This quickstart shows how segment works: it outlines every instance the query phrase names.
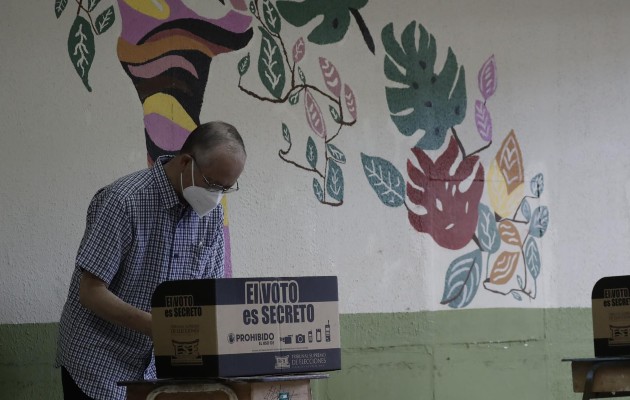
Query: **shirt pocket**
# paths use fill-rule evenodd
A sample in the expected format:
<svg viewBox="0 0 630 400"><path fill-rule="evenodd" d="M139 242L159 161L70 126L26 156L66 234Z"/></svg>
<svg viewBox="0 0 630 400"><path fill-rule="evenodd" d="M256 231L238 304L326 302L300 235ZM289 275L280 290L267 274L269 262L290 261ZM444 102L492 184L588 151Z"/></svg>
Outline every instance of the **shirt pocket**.
<svg viewBox="0 0 630 400"><path fill-rule="evenodd" d="M175 280L198 279L206 275L206 270L213 256L214 252L212 247L201 244L185 244L178 248L174 255L172 263L171 272L167 280Z"/></svg>

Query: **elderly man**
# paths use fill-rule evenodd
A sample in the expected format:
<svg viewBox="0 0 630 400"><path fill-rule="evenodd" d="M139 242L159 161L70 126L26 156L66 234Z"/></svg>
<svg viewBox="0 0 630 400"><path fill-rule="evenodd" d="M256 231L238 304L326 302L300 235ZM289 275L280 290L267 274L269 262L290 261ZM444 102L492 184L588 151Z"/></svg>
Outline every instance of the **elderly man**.
<svg viewBox="0 0 630 400"><path fill-rule="evenodd" d="M237 181L244 168L246 154L242 138L234 127L224 122L211 122L199 126L190 134L177 156L158 157L153 167L123 177L98 191L89 205L85 232L79 248L67 300L61 316L56 365L61 367L65 399L125 399L125 389L117 386L118 381L156 378L152 354L150 301L154 290L159 283L169 280L223 277L224 270L223 212L220 202L222 195L239 189Z"/></svg>

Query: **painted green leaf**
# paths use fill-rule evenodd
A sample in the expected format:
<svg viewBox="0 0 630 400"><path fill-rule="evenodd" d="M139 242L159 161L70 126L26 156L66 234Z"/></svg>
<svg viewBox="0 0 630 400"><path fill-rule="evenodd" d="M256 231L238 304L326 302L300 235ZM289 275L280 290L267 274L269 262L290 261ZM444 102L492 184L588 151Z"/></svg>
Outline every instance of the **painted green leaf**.
<svg viewBox="0 0 630 400"><path fill-rule="evenodd" d="M89 12L93 11L100 2L102 0L89 0L88 3L88 10Z"/></svg>
<svg viewBox="0 0 630 400"><path fill-rule="evenodd" d="M379 157L371 157L361 152L361 158L364 172L371 186L379 198L386 206L393 207L398 207L403 205L405 200L405 194L406 188L404 179L402 175L391 162Z"/></svg>
<svg viewBox="0 0 630 400"><path fill-rule="evenodd" d="M386 88L386 96L392 120L403 135L410 136L420 129L425 131L416 146L426 150L435 150L442 146L449 128L461 123L464 119L467 105L464 66L459 67L455 55L449 47L445 63L441 72L435 74L436 48L435 39L422 25L418 24L419 36L416 41L416 24L413 20L403 31L399 43L394 36L393 23L388 24L382 31L382 40L387 54L384 60L384 71L387 78L397 84Z"/></svg>
<svg viewBox="0 0 630 400"><path fill-rule="evenodd" d="M517 301L522 301L522 296L517 292L511 292L512 295L514 299L519 300Z"/></svg>
<svg viewBox="0 0 630 400"><path fill-rule="evenodd" d="M300 90L298 90L291 94L288 99L290 104L293 105L297 104L299 102L300 96Z"/></svg>
<svg viewBox="0 0 630 400"><path fill-rule="evenodd" d="M249 4L249 10L252 14L256 15L256 7L254 1L251 1Z"/></svg>
<svg viewBox="0 0 630 400"><path fill-rule="evenodd" d="M351 19L351 15L354 16L365 41L372 52L374 52L373 40L358 10L365 6L369 0L305 0L300 2L283 0L277 0L276 5L283 18L289 23L295 26L300 27L305 25L313 19L321 20L317 17L321 15L323 18L308 36L308 40L317 44L327 44L336 43L343 39L349 28Z"/></svg>
<svg viewBox="0 0 630 400"><path fill-rule="evenodd" d="M115 14L114 7L110 6L98 16L95 22L96 29L98 34L101 34L108 30L113 24L115 20Z"/></svg>
<svg viewBox="0 0 630 400"><path fill-rule="evenodd" d="M282 56L281 51L273 37L263 28L259 27L262 34L258 64L258 70L261 81L266 88L275 98L281 98L285 83L285 68Z"/></svg>
<svg viewBox="0 0 630 400"><path fill-rule="evenodd" d="M238 66L238 71L240 76L242 76L247 72L250 65L250 55L248 52L246 56L245 56L239 61Z"/></svg>
<svg viewBox="0 0 630 400"><path fill-rule="evenodd" d="M59 18L67 6L68 0L55 0L55 14L57 18Z"/></svg>
<svg viewBox="0 0 630 400"><path fill-rule="evenodd" d="M549 212L547 206L542 206L536 208L533 213L531 221L529 228L529 234L535 237L540 238L544 235L547 229L549 221Z"/></svg>
<svg viewBox="0 0 630 400"><path fill-rule="evenodd" d="M290 132L288 126L284 123L282 123L282 132L284 140L290 144L291 144L291 137Z"/></svg>
<svg viewBox="0 0 630 400"><path fill-rule="evenodd" d="M328 153L333 159L339 163L344 164L346 163L346 158L344 153L338 148L335 145L331 144L327 144Z"/></svg>
<svg viewBox="0 0 630 400"><path fill-rule="evenodd" d="M324 193L321 185L317 179L313 177L313 190L316 197L320 202L324 202Z"/></svg>
<svg viewBox="0 0 630 400"><path fill-rule="evenodd" d="M318 158L317 148L313 139L309 136L308 141L307 139L306 156L307 160L311 167L315 170L316 166Z"/></svg>
<svg viewBox="0 0 630 400"><path fill-rule="evenodd" d="M301 68L301 67L298 66L298 73L299 77L303 84L306 84L306 79L304 74Z"/></svg>
<svg viewBox="0 0 630 400"><path fill-rule="evenodd" d="M500 248L501 240L497 226L494 213L492 211L487 205L480 203L478 208L479 212L476 231L479 244L482 250L490 253L491 254L495 252Z"/></svg>
<svg viewBox="0 0 630 400"><path fill-rule="evenodd" d="M529 222L531 218L531 208L528 201L525 199L524 199L521 205L520 209L523 216L526 222Z"/></svg>
<svg viewBox="0 0 630 400"><path fill-rule="evenodd" d="M331 105L330 104L329 109L330 113L334 121L338 123L341 121L341 117L340 117L339 113L336 108Z"/></svg>
<svg viewBox="0 0 630 400"><path fill-rule="evenodd" d="M344 182L343 173L341 169L338 164L334 160L330 160L328 164L328 170L326 180L326 185L327 193L334 199L338 201L342 201L344 193Z"/></svg>
<svg viewBox="0 0 630 400"><path fill-rule="evenodd" d="M276 35L280 33L281 27L281 18L273 4L270 0L263 0L263 5L262 7L264 20L269 30Z"/></svg>
<svg viewBox="0 0 630 400"><path fill-rule="evenodd" d="M541 259L537 244L534 238L530 236L526 241L523 247L523 251L524 259L526 267L534 279L537 279L540 273L541 267Z"/></svg>
<svg viewBox="0 0 630 400"><path fill-rule="evenodd" d="M443 294L441 304L447 304L452 308L462 308L467 306L474 299L481 280L482 262L481 251L477 249L454 260L447 269L445 280L445 285Z"/></svg>
<svg viewBox="0 0 630 400"><path fill-rule="evenodd" d="M68 52L73 65L88 91L92 91L88 81L89 70L91 68L95 53L94 36L89 22L81 16L76 16L68 37Z"/></svg>

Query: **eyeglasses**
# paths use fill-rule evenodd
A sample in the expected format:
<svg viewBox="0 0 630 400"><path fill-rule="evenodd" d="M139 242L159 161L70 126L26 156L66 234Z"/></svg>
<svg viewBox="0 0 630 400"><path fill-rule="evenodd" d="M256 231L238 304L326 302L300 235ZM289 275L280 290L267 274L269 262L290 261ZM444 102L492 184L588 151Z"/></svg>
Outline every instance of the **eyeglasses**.
<svg viewBox="0 0 630 400"><path fill-rule="evenodd" d="M231 187L225 187L217 184L211 183L209 181L203 174L199 168L198 167L199 173L203 179L207 186L206 190L213 192L221 192L224 194L231 193L239 190L239 187L238 180L235 185ZM197 164L196 160L192 157L194 163Z"/></svg>

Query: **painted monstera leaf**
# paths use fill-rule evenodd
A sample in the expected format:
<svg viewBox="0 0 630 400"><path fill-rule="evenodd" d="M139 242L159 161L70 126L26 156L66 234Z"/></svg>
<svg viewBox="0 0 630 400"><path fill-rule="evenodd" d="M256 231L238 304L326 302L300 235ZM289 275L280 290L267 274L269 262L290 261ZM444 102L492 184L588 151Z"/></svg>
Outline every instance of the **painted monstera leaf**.
<svg viewBox="0 0 630 400"><path fill-rule="evenodd" d="M425 133L415 146L425 150L436 150L443 145L448 129L464 121L467 105L464 67L457 64L456 57L450 48L443 68L439 73L435 73L436 45L434 36L428 33L422 25L418 23L419 36L416 40L416 22L412 21L403 31L400 42L396 41L392 22L382 30L382 40L387 54L384 60L384 71L387 78L396 84L386 88L386 96L392 120L403 135L410 136L420 129Z"/></svg>
<svg viewBox="0 0 630 400"><path fill-rule="evenodd" d="M334 43L341 41L349 29L351 18L351 14L355 19L366 43L372 53L374 53L374 43L371 35L359 11L363 7L367 4L368 0L305 0L300 2L284 0L279 0L276 4L278 10L284 19L289 23L295 26L300 27L305 25L312 20L321 15L323 16L323 20L317 25L307 37L310 42L322 45Z"/></svg>
<svg viewBox="0 0 630 400"><path fill-rule="evenodd" d="M430 234L437 244L444 248L454 250L462 248L470 241L477 227L480 200L484 185L484 169L477 156L468 157L457 163L461 156L455 139L451 138L448 146L444 153L438 157L435 162L421 149L416 147L412 149L418 165L414 164L410 159L407 163L407 170L410 181L407 182L406 189L409 201L417 207L409 207L408 216L410 223L417 231Z"/></svg>

